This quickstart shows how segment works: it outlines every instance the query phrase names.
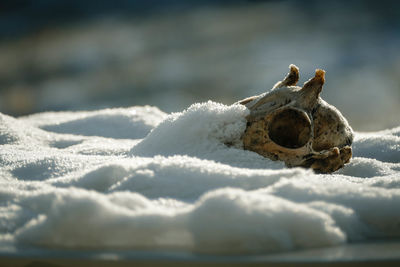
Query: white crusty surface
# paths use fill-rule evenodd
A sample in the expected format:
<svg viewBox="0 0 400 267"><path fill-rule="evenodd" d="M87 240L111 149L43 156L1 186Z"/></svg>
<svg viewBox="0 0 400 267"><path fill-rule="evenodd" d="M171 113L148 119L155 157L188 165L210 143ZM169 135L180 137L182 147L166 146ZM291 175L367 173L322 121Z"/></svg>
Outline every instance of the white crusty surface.
<svg viewBox="0 0 400 267"><path fill-rule="evenodd" d="M373 133L356 133L353 146L354 159L340 171L330 175L318 175L309 170L297 168L288 169L280 162L274 162L253 152L243 150L238 141L246 126L246 117L250 112L242 105L227 106L212 102L193 105L181 113L166 114L153 107L134 107L125 109L67 113L44 113L16 119L0 113L0 248L7 251L16 247L40 249L90 249L167 250L174 249L207 253L226 253L239 254L262 253L338 245L349 242L365 242L373 240L392 240L400 237L400 127Z"/></svg>

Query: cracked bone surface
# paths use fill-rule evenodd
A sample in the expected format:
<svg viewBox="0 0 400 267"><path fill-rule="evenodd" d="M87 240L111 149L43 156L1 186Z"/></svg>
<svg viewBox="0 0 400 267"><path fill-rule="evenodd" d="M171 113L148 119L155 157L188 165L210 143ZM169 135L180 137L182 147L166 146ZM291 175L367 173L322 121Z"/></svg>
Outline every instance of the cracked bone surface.
<svg viewBox="0 0 400 267"><path fill-rule="evenodd" d="M330 173L339 169L349 162L352 155L351 145L353 140L353 131L344 117L335 107L322 100L320 96L325 79L325 71L317 69L313 78L304 83L303 87L296 86L299 78L299 69L294 65L290 65L290 72L283 80L275 84L271 91L261 95L248 98L237 102L246 106L250 111L247 120L247 127L242 137L244 149L250 150L274 160L283 160L288 167L300 166L310 168L322 173Z"/></svg>

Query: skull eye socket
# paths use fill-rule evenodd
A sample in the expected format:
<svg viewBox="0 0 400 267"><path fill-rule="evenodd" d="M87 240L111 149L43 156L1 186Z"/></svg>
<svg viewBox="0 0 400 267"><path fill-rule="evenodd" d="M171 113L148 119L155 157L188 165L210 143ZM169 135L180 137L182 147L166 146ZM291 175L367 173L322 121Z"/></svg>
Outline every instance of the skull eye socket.
<svg viewBox="0 0 400 267"><path fill-rule="evenodd" d="M299 148L305 145L311 137L311 125L310 121L308 117L304 112L291 108L287 108L279 111L274 114L268 126L268 131L270 139L277 144L283 147L294 149L295 148Z"/></svg>

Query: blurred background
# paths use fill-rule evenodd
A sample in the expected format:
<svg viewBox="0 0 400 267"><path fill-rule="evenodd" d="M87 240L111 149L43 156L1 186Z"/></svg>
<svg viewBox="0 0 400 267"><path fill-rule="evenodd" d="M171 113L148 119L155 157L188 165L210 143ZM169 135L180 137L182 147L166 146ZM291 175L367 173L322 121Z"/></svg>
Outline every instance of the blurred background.
<svg viewBox="0 0 400 267"><path fill-rule="evenodd" d="M316 68L326 69L326 83L321 97L339 108L356 131L378 130L400 125L400 1L295 1L205 0L191 1L179 0L149 1L122 0L118 1L96 0L2 0L0 4L0 112L14 116L19 116L43 111L82 110L139 105L154 105L166 112L180 111L195 102L211 100L229 104L245 97L261 93L269 89L288 72L288 65L293 63L300 67L300 84L312 77Z"/></svg>

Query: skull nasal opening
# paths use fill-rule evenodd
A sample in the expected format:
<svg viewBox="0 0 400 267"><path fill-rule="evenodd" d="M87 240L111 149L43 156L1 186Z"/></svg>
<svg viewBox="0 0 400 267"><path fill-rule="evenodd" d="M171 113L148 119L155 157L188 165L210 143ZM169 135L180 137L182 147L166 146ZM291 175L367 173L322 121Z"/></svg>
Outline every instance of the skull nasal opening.
<svg viewBox="0 0 400 267"><path fill-rule="evenodd" d="M308 142L311 137L311 125L310 121L308 117L305 113L295 109L289 108L277 112L274 114L268 126L268 131L270 139L277 144L283 147L294 149L295 148L299 148L303 146Z"/></svg>

